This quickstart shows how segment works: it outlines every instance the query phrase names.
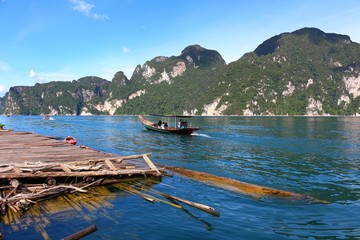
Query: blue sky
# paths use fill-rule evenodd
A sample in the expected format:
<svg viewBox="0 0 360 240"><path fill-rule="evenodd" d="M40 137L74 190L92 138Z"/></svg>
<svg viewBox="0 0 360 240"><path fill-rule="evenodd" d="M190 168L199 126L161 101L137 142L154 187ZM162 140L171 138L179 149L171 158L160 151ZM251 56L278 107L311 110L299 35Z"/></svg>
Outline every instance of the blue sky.
<svg viewBox="0 0 360 240"><path fill-rule="evenodd" d="M27 86L52 81L69 81L86 76L97 76L110 80L117 71L124 71L129 79L137 64L141 65L157 56L178 56L187 45L198 44L208 49L218 50L228 64L238 59L245 53L252 51L265 40L280 33L293 31L305 27L316 27L326 32L337 33L349 35L354 42L360 43L360 1L356 0L199 0L184 0L180 1L166 0L0 0L0 97L12 86L23 85Z"/></svg>

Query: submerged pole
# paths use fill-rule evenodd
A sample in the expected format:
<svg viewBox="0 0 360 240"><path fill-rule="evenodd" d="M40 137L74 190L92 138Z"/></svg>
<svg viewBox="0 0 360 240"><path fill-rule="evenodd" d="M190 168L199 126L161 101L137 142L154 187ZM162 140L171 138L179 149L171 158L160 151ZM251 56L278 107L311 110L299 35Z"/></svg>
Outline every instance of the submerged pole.
<svg viewBox="0 0 360 240"><path fill-rule="evenodd" d="M96 225L94 224L89 227L85 228L80 231L69 236L65 238L62 239L64 240L77 240L82 238L96 231L97 229Z"/></svg>
<svg viewBox="0 0 360 240"><path fill-rule="evenodd" d="M201 172L196 171L183 168L171 166L162 166L166 169L177 173L195 180L199 180L209 185L219 187L244 194L250 195L254 197L259 198L267 196L277 197L290 198L298 200L307 199L318 201L320 201L305 195L291 192L258 185L254 184L247 183L232 179L218 176L212 174Z"/></svg>

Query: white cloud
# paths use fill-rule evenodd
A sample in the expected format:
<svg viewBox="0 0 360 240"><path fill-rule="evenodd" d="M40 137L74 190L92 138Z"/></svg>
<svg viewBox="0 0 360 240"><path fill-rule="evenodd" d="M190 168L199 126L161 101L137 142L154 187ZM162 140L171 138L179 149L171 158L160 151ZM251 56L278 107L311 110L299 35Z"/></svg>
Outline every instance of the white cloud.
<svg viewBox="0 0 360 240"><path fill-rule="evenodd" d="M70 0L70 1L73 5L73 9L77 11L81 12L87 15L88 14L89 14L91 10L94 6L93 4L90 4L82 0Z"/></svg>
<svg viewBox="0 0 360 240"><path fill-rule="evenodd" d="M28 78L35 78L37 74L36 73L32 68L29 72L28 76L30 77Z"/></svg>
<svg viewBox="0 0 360 240"><path fill-rule="evenodd" d="M10 70L10 66L5 62L1 62L0 60L0 71L6 71Z"/></svg>
<svg viewBox="0 0 360 240"><path fill-rule="evenodd" d="M6 93L5 92L5 86L4 85L0 85L0 94Z"/></svg>
<svg viewBox="0 0 360 240"><path fill-rule="evenodd" d="M92 17L97 20L109 20L109 17L106 15L99 14L95 13L94 13L90 15L92 16Z"/></svg>
<svg viewBox="0 0 360 240"><path fill-rule="evenodd" d="M109 17L106 15L95 13L92 12L92 9L96 6L83 0L69 0L69 2L73 5L72 8L74 10L82 13L89 17L90 17L96 20L109 20Z"/></svg>
<svg viewBox="0 0 360 240"><path fill-rule="evenodd" d="M130 49L126 47L123 47L122 50L123 53L127 53L130 52Z"/></svg>
<svg viewBox="0 0 360 240"><path fill-rule="evenodd" d="M60 72L35 72L32 68L29 72L28 77L36 80L36 82L40 83L44 83L54 81L71 81L77 79L75 78L77 77L72 74Z"/></svg>

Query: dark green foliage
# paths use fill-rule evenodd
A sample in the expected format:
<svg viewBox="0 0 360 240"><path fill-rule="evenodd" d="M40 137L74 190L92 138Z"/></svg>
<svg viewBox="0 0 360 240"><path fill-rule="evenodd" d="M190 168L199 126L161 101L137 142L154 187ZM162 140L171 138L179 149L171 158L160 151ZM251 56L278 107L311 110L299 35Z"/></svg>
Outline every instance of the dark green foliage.
<svg viewBox="0 0 360 240"><path fill-rule="evenodd" d="M225 61L224 60L218 52L213 50L209 50L205 49L198 45L193 45L186 47L182 52L179 58L185 61L189 61L190 56L193 62L192 63L200 67L212 67L218 65L225 65Z"/></svg>
<svg viewBox="0 0 360 240"><path fill-rule="evenodd" d="M79 115L84 104L91 99L91 102L102 101L101 97L105 94L110 83L103 79L96 77L86 77L78 80L79 81L65 82L53 82L42 84L37 84L33 87L12 87L6 97L10 96L12 99L12 103L6 102L4 108L9 110L13 114L30 115L49 114L52 108L62 114ZM17 106L15 110L9 105L13 105L15 102ZM90 96L96 96L95 98Z"/></svg>
<svg viewBox="0 0 360 240"><path fill-rule="evenodd" d="M348 36L324 32L315 28L304 28L293 32L280 34L265 41L252 52L244 54L242 58L227 65L218 52L195 45L188 46L182 51L180 56L158 57L146 62L143 66L137 66L130 80L120 71L115 74L111 82L95 77L87 77L71 82L55 82L44 84L37 84L33 87L13 87L0 101L0 111L4 113L31 114L48 113L55 109L61 114L80 114L85 109L92 114L110 114L108 108L97 107L116 101L121 101L114 114L206 114L205 106L218 103L215 109L224 106L222 114L235 115L249 114L260 115L303 115L313 111L318 114L345 115L353 115L360 112L360 96L351 94L348 86L344 81L350 77L359 79L360 65L360 45L351 41Z"/></svg>

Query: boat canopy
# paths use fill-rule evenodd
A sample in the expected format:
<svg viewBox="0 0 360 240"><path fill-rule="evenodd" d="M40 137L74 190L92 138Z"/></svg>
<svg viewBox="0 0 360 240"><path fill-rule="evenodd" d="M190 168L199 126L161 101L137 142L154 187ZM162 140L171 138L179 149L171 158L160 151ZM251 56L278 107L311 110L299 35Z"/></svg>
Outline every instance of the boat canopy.
<svg viewBox="0 0 360 240"><path fill-rule="evenodd" d="M194 116L189 115L167 115L155 114L151 114L148 116L161 117L167 117L182 118L190 118Z"/></svg>

